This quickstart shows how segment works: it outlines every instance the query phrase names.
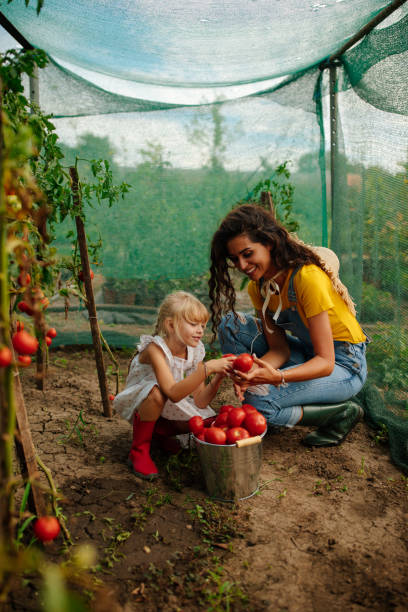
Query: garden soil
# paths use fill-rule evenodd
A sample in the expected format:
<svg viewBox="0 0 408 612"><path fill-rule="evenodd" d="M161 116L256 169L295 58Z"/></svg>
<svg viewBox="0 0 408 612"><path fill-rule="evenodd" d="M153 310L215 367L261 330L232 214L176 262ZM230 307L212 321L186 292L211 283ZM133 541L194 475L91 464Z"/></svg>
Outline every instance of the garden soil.
<svg viewBox="0 0 408 612"><path fill-rule="evenodd" d="M67 546L70 552L82 544L92 544L95 554L91 571L70 586L84 596L90 610L101 612L223 610L278 611L405 611L408 607L408 557L407 552L408 480L391 462L387 445L364 422L360 422L339 448L309 449L300 442L310 428L281 429L265 435L258 493L234 504L215 501L208 497L196 451L186 450L170 457L154 446L152 453L160 469L160 477L154 482L145 482L132 474L126 464L131 438L131 426L118 415L103 417L93 350L85 347L51 349L45 391L37 390L34 365L21 371L25 401L36 451L51 474L58 491L58 502L74 546ZM9 610L41 610L41 585L37 577L28 578L11 592ZM62 535L45 551L53 563L61 563L69 553L62 552L64 541ZM230 383L225 381L213 405L216 410L224 403L235 403ZM121 389L126 375L130 353L115 351L121 370ZM114 379L109 375L110 392L115 392ZM45 488L50 486L42 473Z"/></svg>

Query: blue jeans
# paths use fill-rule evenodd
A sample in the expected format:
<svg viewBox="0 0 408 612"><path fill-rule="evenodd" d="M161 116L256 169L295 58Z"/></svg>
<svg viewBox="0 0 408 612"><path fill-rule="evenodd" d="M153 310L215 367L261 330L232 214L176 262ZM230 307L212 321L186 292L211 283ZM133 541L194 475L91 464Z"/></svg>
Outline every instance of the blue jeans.
<svg viewBox="0 0 408 612"><path fill-rule="evenodd" d="M310 404L331 404L346 401L360 391L368 374L365 356L365 343L354 344L347 342L334 341L335 367L329 376L303 381L290 383L287 387L278 388L272 385L260 385L248 389L245 393L245 401L258 409L265 417L269 425L293 427L302 418L302 406ZM228 313L222 320L219 329L219 338L222 351L237 354L244 352L255 353L260 359L269 349L259 321L251 315L240 313L236 321L232 313ZM313 356L312 346L287 333L287 339L290 349L290 358L280 369L285 370L305 362Z"/></svg>

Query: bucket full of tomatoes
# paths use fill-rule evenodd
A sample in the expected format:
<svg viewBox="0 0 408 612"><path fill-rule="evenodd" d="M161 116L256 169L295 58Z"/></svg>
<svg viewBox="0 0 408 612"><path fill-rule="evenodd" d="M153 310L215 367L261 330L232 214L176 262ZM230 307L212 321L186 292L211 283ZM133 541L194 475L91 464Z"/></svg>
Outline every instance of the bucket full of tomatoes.
<svg viewBox="0 0 408 612"><path fill-rule="evenodd" d="M219 413L211 422L205 421L199 417L191 417L190 422L190 427L199 457L208 493L212 498L224 501L235 501L247 499L255 494L258 490L258 479L262 462L262 440L267 430L266 419L252 405L244 404L239 407L228 405L222 406Z"/></svg>

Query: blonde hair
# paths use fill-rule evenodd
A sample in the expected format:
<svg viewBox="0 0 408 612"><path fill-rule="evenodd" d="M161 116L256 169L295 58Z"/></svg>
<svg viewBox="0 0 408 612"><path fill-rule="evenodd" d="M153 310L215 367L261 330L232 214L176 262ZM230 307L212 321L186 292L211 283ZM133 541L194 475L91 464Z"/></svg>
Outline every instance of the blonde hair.
<svg viewBox="0 0 408 612"><path fill-rule="evenodd" d="M159 308L158 314L154 331L154 335L166 336L167 332L166 325L166 320L171 319L174 323L175 329L178 336L179 323L183 320L192 323L200 322L206 324L210 316L208 311L204 304L197 299L194 295L184 291L176 291L166 296Z"/></svg>

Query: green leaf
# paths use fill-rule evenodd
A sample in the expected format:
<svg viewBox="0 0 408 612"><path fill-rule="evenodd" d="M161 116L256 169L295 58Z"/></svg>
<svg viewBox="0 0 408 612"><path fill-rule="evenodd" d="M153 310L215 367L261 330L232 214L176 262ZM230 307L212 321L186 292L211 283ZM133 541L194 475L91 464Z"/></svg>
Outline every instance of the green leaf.
<svg viewBox="0 0 408 612"><path fill-rule="evenodd" d="M29 482L28 481L25 487L22 499L20 506L20 515L22 515L26 508L27 503L31 488L31 483Z"/></svg>

